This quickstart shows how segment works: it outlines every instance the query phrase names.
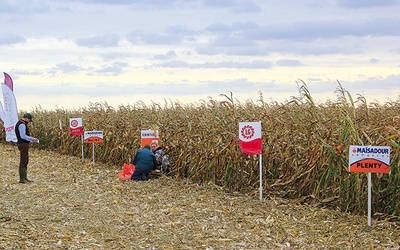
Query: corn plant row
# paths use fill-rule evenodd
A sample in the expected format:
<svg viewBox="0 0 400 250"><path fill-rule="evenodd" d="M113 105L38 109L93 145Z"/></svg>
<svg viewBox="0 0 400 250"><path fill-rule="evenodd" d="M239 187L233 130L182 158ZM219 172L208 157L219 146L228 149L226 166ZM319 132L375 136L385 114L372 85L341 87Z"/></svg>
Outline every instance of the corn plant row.
<svg viewBox="0 0 400 250"><path fill-rule="evenodd" d="M49 111L38 107L31 111L36 119L31 129L33 134L40 139L41 143L33 146L50 151L81 157L81 138L69 134L69 118L83 117L84 130L102 130L104 134L104 143L96 145L96 160L115 166L121 166L131 159L140 146L140 130L158 128L162 145L172 162L170 175L176 178L186 178L199 183L212 183L224 187L227 192L237 191L256 195L259 184L258 156L244 155L238 145L238 123L246 121L261 121L263 145L263 181L264 193L291 198L313 197L343 211L364 214L367 206L367 173L348 173L348 149L350 145L387 145L391 147L391 173L383 175L373 174L373 206L376 212L398 215L400 210L399 171L399 121L400 101L392 101L384 104L368 103L361 94L354 99L338 82L335 101L318 104L314 101L305 83L301 82L298 97L293 97L285 103L265 102L261 92L257 101L248 101L244 103L235 100L232 93L220 95L222 100L210 99L188 104L165 100L163 104L157 103L146 105L142 102L113 108L106 103L91 103L86 107L75 110L58 109ZM84 144L84 158L91 159L92 147ZM4 141L4 131L0 135Z"/></svg>

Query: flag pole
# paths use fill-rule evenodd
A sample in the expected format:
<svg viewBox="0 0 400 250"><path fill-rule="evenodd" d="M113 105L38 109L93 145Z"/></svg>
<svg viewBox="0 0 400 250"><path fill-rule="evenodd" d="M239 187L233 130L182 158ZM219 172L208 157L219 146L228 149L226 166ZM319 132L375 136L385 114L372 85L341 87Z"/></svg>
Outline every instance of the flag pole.
<svg viewBox="0 0 400 250"><path fill-rule="evenodd" d="M82 161L84 161L84 147L83 149L84 141L84 137L85 136L81 135L81 147Z"/></svg>
<svg viewBox="0 0 400 250"><path fill-rule="evenodd" d="M262 186L263 188L262 182L263 178L262 177L262 171L263 173L262 168L262 145L261 147L261 152L259 156L259 170L260 178L259 176L260 180L260 201L262 201L263 197L263 193ZM259 121L259 122L261 126L261 121Z"/></svg>
<svg viewBox="0 0 400 250"><path fill-rule="evenodd" d="M259 172L260 178L259 176L260 182L260 191L259 189L260 195L260 201L262 201L263 197L262 182L262 154L259 154L259 170L260 174Z"/></svg>
<svg viewBox="0 0 400 250"><path fill-rule="evenodd" d="M95 152L94 147L94 143L92 143L92 159L93 157L92 161L92 165L94 165L95 159L95 155L94 157Z"/></svg>
<svg viewBox="0 0 400 250"><path fill-rule="evenodd" d="M371 188L372 190L372 173L370 172L368 172L368 226L371 226L371 202L372 204L371 200L372 194Z"/></svg>

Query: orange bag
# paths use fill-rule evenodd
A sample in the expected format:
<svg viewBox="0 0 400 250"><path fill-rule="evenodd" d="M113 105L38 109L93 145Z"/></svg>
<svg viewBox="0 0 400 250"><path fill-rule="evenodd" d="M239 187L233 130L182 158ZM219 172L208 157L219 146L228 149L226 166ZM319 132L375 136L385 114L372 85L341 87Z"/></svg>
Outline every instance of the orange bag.
<svg viewBox="0 0 400 250"><path fill-rule="evenodd" d="M124 163L122 170L118 175L120 179L124 180L128 180L130 179L132 175L135 170L135 166L132 164L128 164Z"/></svg>

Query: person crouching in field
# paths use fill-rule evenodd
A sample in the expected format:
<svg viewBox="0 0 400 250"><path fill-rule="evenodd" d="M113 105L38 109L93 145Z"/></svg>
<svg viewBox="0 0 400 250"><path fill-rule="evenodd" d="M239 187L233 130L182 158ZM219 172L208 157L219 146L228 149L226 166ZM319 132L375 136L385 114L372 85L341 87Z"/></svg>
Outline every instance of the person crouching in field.
<svg viewBox="0 0 400 250"><path fill-rule="evenodd" d="M168 167L170 164L169 158L168 157L163 151L161 147L159 146L157 141L153 141L151 145L151 149L154 154L156 158L156 161L157 163L155 172L157 173L161 173L165 171Z"/></svg>
<svg viewBox="0 0 400 250"><path fill-rule="evenodd" d="M135 155L131 163L135 166L135 170L131 176L131 180L147 180L149 179L149 175L151 171L156 169L157 164L155 155L154 154L150 149L150 145L145 145L144 148L139 150Z"/></svg>

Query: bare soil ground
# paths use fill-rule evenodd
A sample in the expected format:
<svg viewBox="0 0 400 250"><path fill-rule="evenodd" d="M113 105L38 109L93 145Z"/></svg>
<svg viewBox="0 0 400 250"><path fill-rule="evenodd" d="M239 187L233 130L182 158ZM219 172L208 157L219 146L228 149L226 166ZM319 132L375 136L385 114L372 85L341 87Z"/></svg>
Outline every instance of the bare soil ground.
<svg viewBox="0 0 400 250"><path fill-rule="evenodd" d="M200 185L164 176L144 182L123 181L116 177L122 166L108 166L98 163L91 165L90 160L84 161L79 158L60 155L31 148L28 175L35 182L28 184L18 184L18 174L19 152L16 146L0 144L1 159L0 164L1 175L0 182L0 249L209 249L392 249L399 249L400 233L399 224L395 222L372 220L372 226L368 226L366 216L356 216L311 205L300 205L293 201L268 196L261 202L258 198L239 194L229 194L212 184Z"/></svg>

